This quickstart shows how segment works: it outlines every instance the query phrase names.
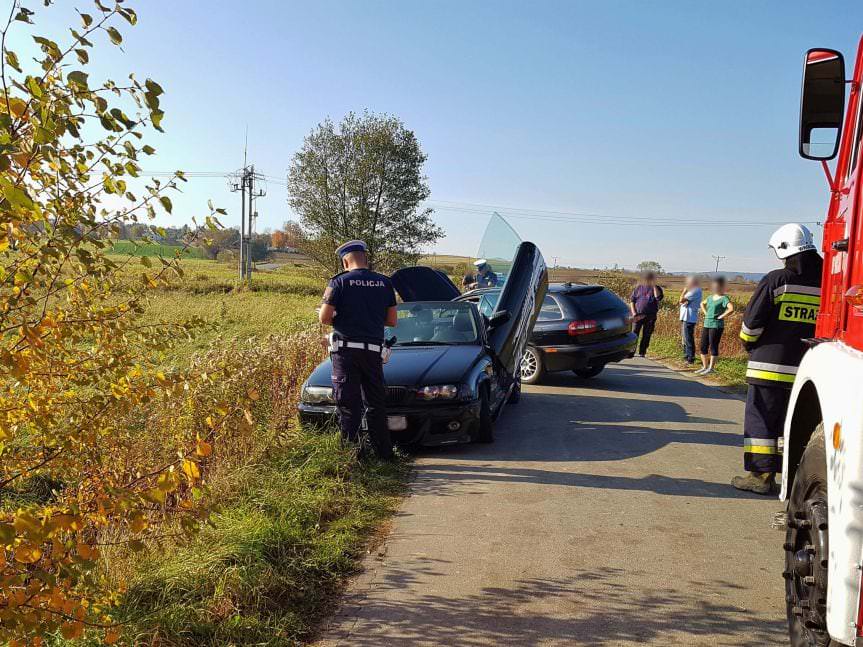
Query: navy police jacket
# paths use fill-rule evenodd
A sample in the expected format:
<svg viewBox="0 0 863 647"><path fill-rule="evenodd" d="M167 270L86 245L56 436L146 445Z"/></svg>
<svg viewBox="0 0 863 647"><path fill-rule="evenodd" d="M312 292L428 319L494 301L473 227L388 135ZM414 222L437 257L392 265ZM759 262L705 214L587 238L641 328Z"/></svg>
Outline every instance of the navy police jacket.
<svg viewBox="0 0 863 647"><path fill-rule="evenodd" d="M364 268L343 272L331 278L323 296L323 302L332 306L335 310L333 325L334 332L343 340L378 344L383 342L387 309L396 305L395 294L389 277Z"/></svg>

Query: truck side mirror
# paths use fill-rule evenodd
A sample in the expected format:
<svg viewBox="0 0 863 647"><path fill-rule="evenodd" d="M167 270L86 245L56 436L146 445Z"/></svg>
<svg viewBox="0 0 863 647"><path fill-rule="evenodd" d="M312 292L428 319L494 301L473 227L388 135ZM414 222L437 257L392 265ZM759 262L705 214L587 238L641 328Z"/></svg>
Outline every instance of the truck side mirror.
<svg viewBox="0 0 863 647"><path fill-rule="evenodd" d="M845 80L844 59L840 52L828 49L811 49L806 53L802 86L799 143L799 153L803 158L815 160L829 160L834 158L838 152L843 120L845 97Z"/></svg>

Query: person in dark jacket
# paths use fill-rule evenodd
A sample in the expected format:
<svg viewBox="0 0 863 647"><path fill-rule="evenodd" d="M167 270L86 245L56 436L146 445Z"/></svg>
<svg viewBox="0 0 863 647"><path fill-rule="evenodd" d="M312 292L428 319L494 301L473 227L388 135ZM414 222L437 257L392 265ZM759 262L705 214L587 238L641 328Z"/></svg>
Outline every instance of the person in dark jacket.
<svg viewBox="0 0 863 647"><path fill-rule="evenodd" d="M778 440L783 434L786 413L795 376L806 347L803 340L814 336L816 319L821 298L822 260L815 247L812 234L806 227L798 224L787 224L776 231L768 243L786 267L770 272L760 281L745 311L740 336L749 353L746 376L749 385L744 420L744 468L749 474L733 478L732 484L735 488L768 495L775 486L775 474L781 471L782 461Z"/></svg>
<svg viewBox="0 0 863 647"><path fill-rule="evenodd" d="M634 323L633 331L640 339L638 353L641 358L645 356L655 327L660 303L664 297L664 291L656 284L656 275L652 272L646 272L642 274L641 279L631 295L630 308Z"/></svg>
<svg viewBox="0 0 863 647"><path fill-rule="evenodd" d="M379 458L390 461L393 457L393 447L387 423L386 408L386 388L383 372L383 362L385 326L395 326L397 322L396 296L389 277L372 271L368 266L367 246L362 240L352 240L341 245L336 251L342 261L344 271L331 278L324 293L319 313L319 322L333 327L329 346L332 368L333 396L337 405L342 436L346 441L359 444L361 453L365 451L365 438L360 437L364 410L371 445Z"/></svg>

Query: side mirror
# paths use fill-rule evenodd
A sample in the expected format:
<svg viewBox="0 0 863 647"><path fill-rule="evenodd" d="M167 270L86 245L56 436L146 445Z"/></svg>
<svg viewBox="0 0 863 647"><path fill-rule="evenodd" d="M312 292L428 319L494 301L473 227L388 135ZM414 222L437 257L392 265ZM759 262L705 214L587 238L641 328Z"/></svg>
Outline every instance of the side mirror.
<svg viewBox="0 0 863 647"><path fill-rule="evenodd" d="M493 330L509 321L511 317L509 311L504 310L493 313L490 318L489 316L488 323L489 329Z"/></svg>
<svg viewBox="0 0 863 647"><path fill-rule="evenodd" d="M803 158L815 160L829 160L835 158L839 147L844 110L845 94L845 72L843 55L838 51L826 49L813 49L808 51L805 58L801 100L799 144L799 153Z"/></svg>

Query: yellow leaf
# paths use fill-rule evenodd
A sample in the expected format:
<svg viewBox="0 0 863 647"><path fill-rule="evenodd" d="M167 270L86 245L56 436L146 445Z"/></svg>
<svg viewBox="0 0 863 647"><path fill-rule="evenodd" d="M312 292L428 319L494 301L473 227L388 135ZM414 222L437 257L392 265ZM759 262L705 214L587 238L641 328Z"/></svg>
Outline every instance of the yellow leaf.
<svg viewBox="0 0 863 647"><path fill-rule="evenodd" d="M196 452L199 456L206 457L210 456L212 452L212 446L204 440L198 440L196 448Z"/></svg>
<svg viewBox="0 0 863 647"><path fill-rule="evenodd" d="M248 396L251 400L256 401L260 398L260 395L257 389L252 389L248 392Z"/></svg>
<svg viewBox="0 0 863 647"><path fill-rule="evenodd" d="M109 629L106 633L103 639L105 643L109 645L114 644L119 640L120 635L118 629Z"/></svg>
<svg viewBox="0 0 863 647"><path fill-rule="evenodd" d="M22 563L29 564L37 562L42 557L42 552L39 547L27 544L21 544L15 549L14 554L15 560Z"/></svg>
<svg viewBox="0 0 863 647"><path fill-rule="evenodd" d="M79 622L70 622L62 624L60 629L62 635L65 639L69 640L81 637L83 635L84 627L83 623Z"/></svg>
<svg viewBox="0 0 863 647"><path fill-rule="evenodd" d="M184 459L182 466L183 472L187 475L190 480L195 480L200 478L200 471L196 463L188 459Z"/></svg>

